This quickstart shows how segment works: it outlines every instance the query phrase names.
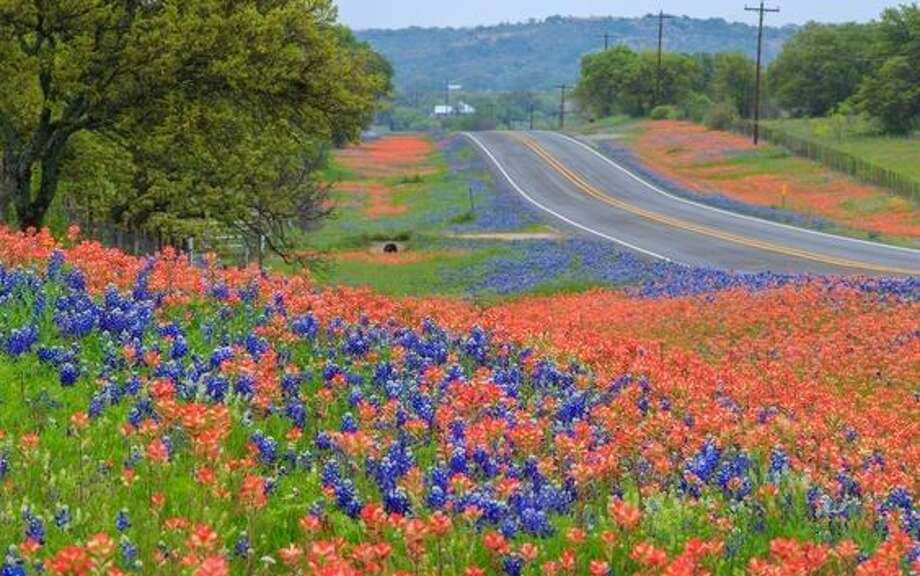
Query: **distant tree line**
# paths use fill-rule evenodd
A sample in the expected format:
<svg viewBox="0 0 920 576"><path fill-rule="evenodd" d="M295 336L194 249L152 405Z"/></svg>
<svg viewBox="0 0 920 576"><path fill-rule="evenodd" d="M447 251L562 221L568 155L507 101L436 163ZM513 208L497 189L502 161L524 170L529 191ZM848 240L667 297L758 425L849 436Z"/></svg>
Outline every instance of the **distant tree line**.
<svg viewBox="0 0 920 576"><path fill-rule="evenodd" d="M438 118L433 115L435 106L446 103L443 94L422 93L396 94L377 115L376 123L393 131L466 131L489 130L498 128L521 129L529 126L532 110L535 127L548 128L558 121L559 91L544 90L535 92L521 91L494 93L483 93L461 92L454 95L454 102L462 101L476 109L474 114Z"/></svg>
<svg viewBox="0 0 920 576"><path fill-rule="evenodd" d="M361 39L367 41L390 60L398 72L394 81L399 91L408 94L418 91L431 94L439 92L448 80L464 86L467 90L481 94L505 92L542 92L577 79L580 56L602 48L607 34L611 46L622 43L638 51L657 46L657 17L650 15L636 18L614 17L601 18L551 17L545 19L467 28L409 28L397 30L364 30L357 33ZM667 45L671 51L690 53L713 53L739 51L754 55L756 28L746 23L728 22L720 18L702 19L681 16L668 21ZM768 27L764 31L764 53L766 61L772 61L778 54L782 46L797 30L797 26Z"/></svg>
<svg viewBox="0 0 920 576"><path fill-rule="evenodd" d="M876 120L881 130L893 134L906 134L920 125L920 9L913 4L886 10L878 22L840 25L808 24L789 41L765 74L765 111L771 115L813 116L864 113ZM586 113L598 117L620 114L661 117L682 116L722 129L752 112L755 86L755 63L742 53L702 54L665 53L662 58L660 77L656 52L636 52L623 45L606 51L589 54L582 59L581 75L575 94Z"/></svg>
<svg viewBox="0 0 920 576"><path fill-rule="evenodd" d="M263 238L278 252L288 252L288 229L322 217L329 208L317 175L327 148L357 140L390 89L392 71L388 63L336 22L336 10L331 0L66 0L56 1L0 0L0 197L0 220L25 228L45 226L61 213L88 223L111 224L130 230L144 230L179 239L216 230Z"/></svg>

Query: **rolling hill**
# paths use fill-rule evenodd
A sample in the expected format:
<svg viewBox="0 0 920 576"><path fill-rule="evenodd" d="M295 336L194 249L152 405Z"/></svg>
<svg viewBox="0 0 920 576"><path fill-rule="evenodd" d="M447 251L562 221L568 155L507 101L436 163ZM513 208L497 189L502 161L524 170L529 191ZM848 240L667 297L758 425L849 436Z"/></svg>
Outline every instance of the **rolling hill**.
<svg viewBox="0 0 920 576"><path fill-rule="evenodd" d="M603 34L610 34L610 45L626 44L635 49L654 49L657 45L657 18L581 18L556 16L542 20L468 28L410 28L394 30L366 30L357 32L358 37L389 58L396 70L396 83L399 90L429 92L442 89L447 81L456 82L473 91L504 91L546 89L564 82L573 83L577 78L580 59L585 54L603 47ZM722 19L699 19L679 17L667 21L665 43L668 50L692 53L703 52L741 51L753 56L756 50L756 27L746 24L728 22ZM797 31L795 25L779 28L764 28L765 59L770 60L778 54L784 42Z"/></svg>

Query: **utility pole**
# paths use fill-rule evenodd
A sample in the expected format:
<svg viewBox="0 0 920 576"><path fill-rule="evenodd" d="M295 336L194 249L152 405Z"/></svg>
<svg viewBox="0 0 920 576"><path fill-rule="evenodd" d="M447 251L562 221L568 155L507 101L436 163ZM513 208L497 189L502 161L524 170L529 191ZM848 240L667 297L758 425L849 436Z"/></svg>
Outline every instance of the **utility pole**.
<svg viewBox="0 0 920 576"><path fill-rule="evenodd" d="M535 107L533 103L530 103L529 110L529 128L532 132L534 128L534 115Z"/></svg>
<svg viewBox="0 0 920 576"><path fill-rule="evenodd" d="M656 105L660 104L661 96L662 66L662 61L664 26L664 20L673 18L673 16L665 14L661 9L658 16L658 38L657 61L656 81L655 102Z"/></svg>
<svg viewBox="0 0 920 576"><path fill-rule="evenodd" d="M445 113L449 113L450 105L450 99L451 83L448 79L445 86Z"/></svg>
<svg viewBox="0 0 920 576"><path fill-rule="evenodd" d="M604 41L604 51L607 51L609 48L609 44L610 36L609 32L605 32L602 37L603 37Z"/></svg>
<svg viewBox="0 0 920 576"><path fill-rule="evenodd" d="M563 130L565 126L565 113L566 95L566 91L568 87L566 84L560 84L559 87L561 91L560 114L560 130Z"/></svg>
<svg viewBox="0 0 920 576"><path fill-rule="evenodd" d="M745 11L759 12L759 22L755 89L754 119L753 134L753 140L755 147L759 142L759 131L761 88L761 71L762 51L763 29L764 13L780 13L780 8L765 8L763 0L758 7L751 7L745 6Z"/></svg>

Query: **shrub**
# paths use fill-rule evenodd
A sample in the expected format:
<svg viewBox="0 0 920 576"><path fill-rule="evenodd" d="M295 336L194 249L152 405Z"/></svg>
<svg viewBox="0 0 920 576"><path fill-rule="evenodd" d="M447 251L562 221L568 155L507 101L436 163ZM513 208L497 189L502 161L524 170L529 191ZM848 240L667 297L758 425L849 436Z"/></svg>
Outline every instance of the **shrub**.
<svg viewBox="0 0 920 576"><path fill-rule="evenodd" d="M702 123L713 104L712 100L704 94L699 93L695 93L683 104L684 116L696 123Z"/></svg>
<svg viewBox="0 0 920 576"><path fill-rule="evenodd" d="M738 115L734 106L729 102L720 102L711 106L705 117L704 124L711 129L724 130L732 127L738 119Z"/></svg>
<svg viewBox="0 0 920 576"><path fill-rule="evenodd" d="M649 117L653 120L675 120L680 118L680 112L676 107L669 105L661 105L656 107L651 112Z"/></svg>

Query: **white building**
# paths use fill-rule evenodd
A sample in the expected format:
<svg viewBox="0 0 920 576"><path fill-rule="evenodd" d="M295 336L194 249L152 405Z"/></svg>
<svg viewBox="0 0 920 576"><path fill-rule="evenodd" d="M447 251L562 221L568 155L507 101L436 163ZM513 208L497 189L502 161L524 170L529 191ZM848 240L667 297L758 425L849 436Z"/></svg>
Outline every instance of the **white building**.
<svg viewBox="0 0 920 576"><path fill-rule="evenodd" d="M472 106L462 101L458 101L457 106L449 105L435 105L433 112L433 116L438 117L445 117L457 115L472 115L476 113L476 109Z"/></svg>

